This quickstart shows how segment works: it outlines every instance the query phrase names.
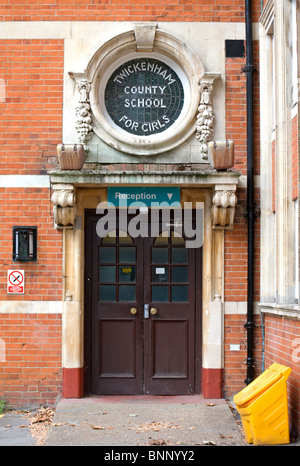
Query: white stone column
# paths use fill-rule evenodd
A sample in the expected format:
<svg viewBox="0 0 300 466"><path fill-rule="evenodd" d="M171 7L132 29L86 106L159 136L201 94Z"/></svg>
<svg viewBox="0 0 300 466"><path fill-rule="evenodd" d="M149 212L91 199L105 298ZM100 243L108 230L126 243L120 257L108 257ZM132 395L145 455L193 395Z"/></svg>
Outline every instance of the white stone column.
<svg viewBox="0 0 300 466"><path fill-rule="evenodd" d="M277 301L279 304L288 303L293 303L295 299L294 232L294 221L293 206L291 194L291 147L289 147L289 139L288 124L290 117L287 94L291 90L288 89L286 76L287 70L287 59L286 55L287 43L287 36L286 25L288 19L285 14L286 0L279 0L274 2L275 62L275 74L276 78L275 101L276 105L275 112L276 125L275 130L276 152L276 233L277 255L276 279L277 283Z"/></svg>
<svg viewBox="0 0 300 466"><path fill-rule="evenodd" d="M275 214L273 211L273 176L272 171L273 157L272 152L273 146L272 142L274 137L274 115L275 109L273 100L275 81L273 62L274 48L274 19L273 4L269 3L268 7L264 9L259 29L260 49L260 107L260 163L261 167L260 176L260 184L261 200L260 202L261 214L260 220L261 224L261 241L260 245L261 251L260 257L261 263L261 271L260 282L261 296L260 298L262 302L274 302L276 298L276 233Z"/></svg>

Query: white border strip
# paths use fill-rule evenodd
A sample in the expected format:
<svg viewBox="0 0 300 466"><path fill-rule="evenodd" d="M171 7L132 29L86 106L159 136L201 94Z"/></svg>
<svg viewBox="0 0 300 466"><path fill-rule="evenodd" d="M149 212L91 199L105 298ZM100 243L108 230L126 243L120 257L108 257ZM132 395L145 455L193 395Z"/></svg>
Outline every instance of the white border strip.
<svg viewBox="0 0 300 466"><path fill-rule="evenodd" d="M63 301L0 301L0 314L63 314Z"/></svg>
<svg viewBox="0 0 300 466"><path fill-rule="evenodd" d="M247 301L241 301L237 302L225 301L224 306L224 311L225 315L229 315L231 314L235 315L239 314L242 315L246 315L247 313ZM259 310L258 303L254 301L253 306L253 314L259 314Z"/></svg>
<svg viewBox="0 0 300 466"><path fill-rule="evenodd" d="M47 175L0 175L0 187L9 188L50 188L50 177Z"/></svg>
<svg viewBox="0 0 300 466"><path fill-rule="evenodd" d="M133 22L99 21L5 21L1 23L0 34L0 39L68 39L73 38L77 31L78 26L81 32L83 27L89 30L99 29L99 27L104 28L109 31L117 23L124 25L125 31L127 27L132 28ZM189 22L160 22L159 26L167 32L178 30L187 25L196 29L198 34L196 39L213 40L218 39L223 40L223 38L241 39L245 39L245 29L244 22L198 22L196 23L188 21ZM253 22L253 40L259 40L259 23Z"/></svg>

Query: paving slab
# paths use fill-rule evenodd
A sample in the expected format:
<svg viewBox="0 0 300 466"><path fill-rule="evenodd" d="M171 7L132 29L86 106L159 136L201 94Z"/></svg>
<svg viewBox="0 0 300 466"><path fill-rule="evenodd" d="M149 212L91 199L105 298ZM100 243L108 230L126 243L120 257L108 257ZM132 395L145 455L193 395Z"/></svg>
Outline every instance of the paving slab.
<svg viewBox="0 0 300 466"><path fill-rule="evenodd" d="M65 399L58 403L45 443L46 446L138 446L161 445L173 446L220 445L245 445L241 430L226 400L207 400L199 396L161 397L125 397L94 397L75 400Z"/></svg>
<svg viewBox="0 0 300 466"><path fill-rule="evenodd" d="M36 442L32 436L30 431L28 419L27 419L26 415L12 411L0 416L0 446L34 446Z"/></svg>

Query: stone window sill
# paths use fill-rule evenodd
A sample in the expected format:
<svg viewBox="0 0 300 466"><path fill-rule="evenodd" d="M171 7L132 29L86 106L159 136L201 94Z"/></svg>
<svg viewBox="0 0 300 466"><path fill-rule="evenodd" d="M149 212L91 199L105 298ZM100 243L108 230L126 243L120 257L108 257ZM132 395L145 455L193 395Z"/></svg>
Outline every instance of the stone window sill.
<svg viewBox="0 0 300 466"><path fill-rule="evenodd" d="M270 314L274 315L287 317L291 318L300 319L300 305L298 304L286 304L266 303L259 303L259 307L262 313L266 314Z"/></svg>

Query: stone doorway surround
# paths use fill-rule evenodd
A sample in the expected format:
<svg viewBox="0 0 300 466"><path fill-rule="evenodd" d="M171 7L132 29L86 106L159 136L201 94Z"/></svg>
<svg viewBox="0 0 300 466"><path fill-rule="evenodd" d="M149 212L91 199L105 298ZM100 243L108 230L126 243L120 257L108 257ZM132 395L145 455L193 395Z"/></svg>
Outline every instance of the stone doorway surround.
<svg viewBox="0 0 300 466"><path fill-rule="evenodd" d="M195 207L197 202L202 202L204 206L203 283L202 295L203 299L202 322L202 395L207 398L222 398L222 371L224 364L224 337L223 333L224 319L224 230L233 228L235 206L237 201L236 192L240 173L232 171L217 172L213 170L182 172L110 172L98 170L64 171L59 170L50 173L55 226L63 231L63 308L62 329L63 393L64 398L81 398L84 394L84 209L97 209L98 204L107 200L107 186L116 185L122 186L163 185L181 187L181 202L191 202Z"/></svg>

